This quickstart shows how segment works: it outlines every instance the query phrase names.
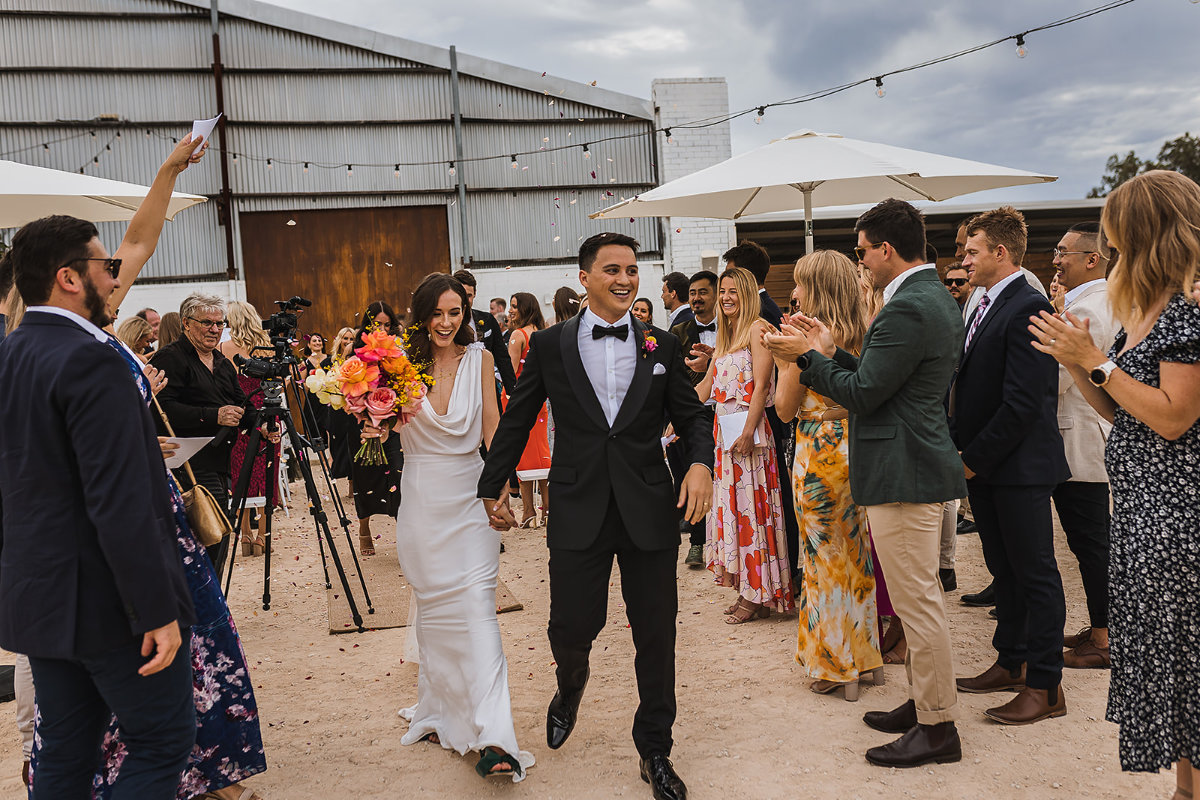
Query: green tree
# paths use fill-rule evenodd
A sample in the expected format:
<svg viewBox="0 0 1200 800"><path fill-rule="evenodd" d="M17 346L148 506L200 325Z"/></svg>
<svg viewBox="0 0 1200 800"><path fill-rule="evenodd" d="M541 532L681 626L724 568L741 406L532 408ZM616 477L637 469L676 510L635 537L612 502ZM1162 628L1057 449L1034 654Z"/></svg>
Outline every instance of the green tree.
<svg viewBox="0 0 1200 800"><path fill-rule="evenodd" d="M1131 150L1122 158L1115 154L1109 157L1106 163L1106 172L1101 179L1101 185L1090 190L1088 194L1088 198L1105 197L1117 186L1140 173L1155 169L1176 170L1200 184L1200 136L1193 136L1186 131L1182 136L1169 140L1162 145L1155 160L1142 160Z"/></svg>

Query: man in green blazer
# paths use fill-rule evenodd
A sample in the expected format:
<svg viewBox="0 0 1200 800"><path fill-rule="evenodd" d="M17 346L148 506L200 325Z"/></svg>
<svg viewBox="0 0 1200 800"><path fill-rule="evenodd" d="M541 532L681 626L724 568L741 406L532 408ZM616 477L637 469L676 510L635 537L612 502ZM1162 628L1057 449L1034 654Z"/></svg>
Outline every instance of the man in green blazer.
<svg viewBox="0 0 1200 800"><path fill-rule="evenodd" d="M867 511L874 543L887 580L890 598L905 626L908 645L908 675L913 699L891 712L867 712L863 721L882 732L904 734L899 740L868 750L866 759L879 766L908 767L961 760L961 745L955 726L956 691L950 641L938 571L942 503L966 495L964 468L949 433L944 402L961 352L964 333L958 306L941 284L935 266L924 262L925 233L922 215L907 202L888 199L862 215L856 223L858 260L871 272L874 287L883 290L884 305L865 335L859 358L835 347L828 329L821 321L797 315L785 320L781 334L767 334L766 341L776 356L795 359L801 370L799 381L849 409L849 480L854 501Z"/></svg>

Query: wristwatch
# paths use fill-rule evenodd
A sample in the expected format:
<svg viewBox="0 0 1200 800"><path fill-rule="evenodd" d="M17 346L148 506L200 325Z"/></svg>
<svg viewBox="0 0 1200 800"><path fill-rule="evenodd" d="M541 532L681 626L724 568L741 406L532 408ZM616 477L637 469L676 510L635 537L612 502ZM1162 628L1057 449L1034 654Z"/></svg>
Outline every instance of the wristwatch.
<svg viewBox="0 0 1200 800"><path fill-rule="evenodd" d="M795 362L800 369L803 370L807 369L810 365L809 353L806 352L796 357Z"/></svg>
<svg viewBox="0 0 1200 800"><path fill-rule="evenodd" d="M1090 371L1089 376L1090 383L1097 387L1103 387L1109 382L1112 372L1118 368L1116 363L1111 360L1107 360Z"/></svg>

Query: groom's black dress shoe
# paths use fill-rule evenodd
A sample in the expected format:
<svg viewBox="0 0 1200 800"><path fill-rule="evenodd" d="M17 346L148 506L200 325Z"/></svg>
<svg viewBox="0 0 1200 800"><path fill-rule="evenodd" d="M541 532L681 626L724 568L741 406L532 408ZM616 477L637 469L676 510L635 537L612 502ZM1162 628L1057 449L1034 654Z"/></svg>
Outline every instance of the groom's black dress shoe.
<svg viewBox="0 0 1200 800"><path fill-rule="evenodd" d="M575 726L579 706L582 699L584 688L565 693L560 689L553 698L548 708L546 721L547 729L547 743L549 748L558 749L564 744Z"/></svg>
<svg viewBox="0 0 1200 800"><path fill-rule="evenodd" d="M931 763L950 763L960 761L962 757L960 740L954 722L945 722L931 725L917 724L899 739L886 745L872 748L866 752L866 758L871 764L884 767L909 768Z"/></svg>
<svg viewBox="0 0 1200 800"><path fill-rule="evenodd" d="M651 785L655 800L686 800L687 794L686 786L675 772L671 761L666 755L658 754L642 760L640 764L640 773L643 780Z"/></svg>

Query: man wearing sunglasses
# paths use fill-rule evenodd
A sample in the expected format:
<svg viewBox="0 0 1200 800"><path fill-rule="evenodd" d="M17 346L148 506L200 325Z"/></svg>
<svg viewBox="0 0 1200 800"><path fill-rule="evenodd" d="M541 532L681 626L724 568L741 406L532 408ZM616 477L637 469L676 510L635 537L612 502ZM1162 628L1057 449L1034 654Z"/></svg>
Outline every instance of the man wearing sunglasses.
<svg viewBox="0 0 1200 800"><path fill-rule="evenodd" d="M943 283L960 308L964 306L971 292L967 270L960 265L956 265L949 268L946 272Z"/></svg>
<svg viewBox="0 0 1200 800"><path fill-rule="evenodd" d="M112 788L114 796L173 799L196 734L188 632L195 616L178 552L163 459L150 415L127 365L101 328L111 322L108 302L119 286L120 260L109 257L92 223L64 215L32 221L14 236L11 256L16 288L29 306L21 323L0 348L0 612L0 648L28 655L37 694L41 748L32 790L37 797L89 797L101 756L98 746L112 713L119 719L126 755Z"/></svg>

